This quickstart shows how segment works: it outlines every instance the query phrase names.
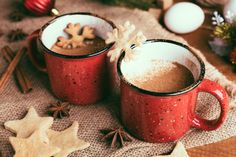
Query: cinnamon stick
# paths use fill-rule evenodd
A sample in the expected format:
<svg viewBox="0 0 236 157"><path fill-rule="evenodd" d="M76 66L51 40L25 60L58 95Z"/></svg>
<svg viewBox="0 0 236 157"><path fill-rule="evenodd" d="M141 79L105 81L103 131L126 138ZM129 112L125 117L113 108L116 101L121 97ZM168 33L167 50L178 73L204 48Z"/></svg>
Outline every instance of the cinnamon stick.
<svg viewBox="0 0 236 157"><path fill-rule="evenodd" d="M26 73L20 65L18 65L15 70L15 76L18 83L20 87L21 92L25 94L26 93L30 92L32 89L32 85L27 75L26 74ZM8 46L4 46L2 49L2 53L5 60L10 64L13 59L15 55L11 48Z"/></svg>
<svg viewBox="0 0 236 157"><path fill-rule="evenodd" d="M16 55L12 61L8 66L4 73L2 75L0 79L0 92L3 91L4 87L6 86L9 81L10 76L11 76L19 62L24 53L26 52L27 48L24 47L22 48L18 51Z"/></svg>

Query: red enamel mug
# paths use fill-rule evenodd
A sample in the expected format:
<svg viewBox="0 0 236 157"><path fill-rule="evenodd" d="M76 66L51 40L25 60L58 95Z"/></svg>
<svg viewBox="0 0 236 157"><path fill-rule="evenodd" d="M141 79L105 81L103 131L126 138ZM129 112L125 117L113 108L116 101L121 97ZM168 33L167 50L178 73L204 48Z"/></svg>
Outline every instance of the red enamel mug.
<svg viewBox="0 0 236 157"><path fill-rule="evenodd" d="M103 49L97 52L94 52L90 54L73 56L56 53L51 50L52 45L56 42L58 37L64 35L63 32L68 23L80 23L81 26L88 25L91 27L95 28L95 34L101 38L106 39L107 32L111 32L115 27L113 23L103 18L93 14L89 13L69 13L57 17L46 24L40 29L31 34L28 39L29 47L29 57L35 67L41 71L47 72L50 82L53 93L60 99L66 101L76 104L82 105L91 104L96 102L102 99L106 95L107 89L107 83L108 79L107 76L106 55L112 46L112 44L108 45ZM41 63L37 50L44 56L42 60L45 62L46 66Z"/></svg>
<svg viewBox="0 0 236 157"><path fill-rule="evenodd" d="M123 59L125 52L119 57L117 68L121 83L121 116L123 124L131 134L140 139L149 142L168 142L180 139L185 133L189 131L191 127L208 131L214 130L220 127L226 119L228 108L228 96L225 90L219 84L204 78L205 68L203 61L187 46L170 40L159 40L155 39L153 40L149 40L144 43L139 50L145 52L143 58L150 58L150 61L157 59L172 61L182 64L190 70L194 77L194 83L187 87L174 92L160 93L143 89L129 82L124 75L125 68L130 68L128 63L127 65ZM203 118L195 112L197 97L199 92L206 92L211 94L218 99L221 108L221 112L219 118L214 120L208 120ZM131 69L139 69L142 64L138 64Z"/></svg>

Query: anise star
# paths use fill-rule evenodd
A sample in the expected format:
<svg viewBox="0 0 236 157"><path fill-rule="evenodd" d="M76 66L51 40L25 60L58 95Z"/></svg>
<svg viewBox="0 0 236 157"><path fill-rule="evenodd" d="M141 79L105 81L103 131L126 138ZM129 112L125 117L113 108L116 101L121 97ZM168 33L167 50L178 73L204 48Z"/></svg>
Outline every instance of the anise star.
<svg viewBox="0 0 236 157"><path fill-rule="evenodd" d="M12 12L9 14L9 19L12 21L16 22L20 21L24 18L24 14L20 11L16 10Z"/></svg>
<svg viewBox="0 0 236 157"><path fill-rule="evenodd" d="M11 42L23 40L27 37L27 34L25 32L24 33L22 29L17 29L15 30L11 30L8 35L9 36L7 36L9 41Z"/></svg>
<svg viewBox="0 0 236 157"><path fill-rule="evenodd" d="M70 103L66 102L61 102L59 101L55 103L51 103L51 106L49 106L48 111L48 113L54 117L54 119L60 118L61 120L63 117L67 117L71 116L69 114L70 109L69 107Z"/></svg>
<svg viewBox="0 0 236 157"><path fill-rule="evenodd" d="M105 129L100 131L104 134L105 134L103 138L100 140L105 141L111 141L111 147L114 148L117 146L119 147L123 147L125 142L126 141L130 142L133 141L133 137L132 137L126 132L121 128L118 128L114 129Z"/></svg>

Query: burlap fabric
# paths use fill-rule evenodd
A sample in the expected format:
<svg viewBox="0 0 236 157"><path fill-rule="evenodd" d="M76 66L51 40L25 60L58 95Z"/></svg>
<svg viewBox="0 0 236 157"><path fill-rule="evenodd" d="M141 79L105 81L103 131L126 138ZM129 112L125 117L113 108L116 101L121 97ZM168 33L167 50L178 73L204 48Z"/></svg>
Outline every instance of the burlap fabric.
<svg viewBox="0 0 236 157"><path fill-rule="evenodd" d="M107 144L99 140L102 136L99 131L100 129L120 126L119 115L119 100L108 99L102 102L86 106L73 106L70 113L71 117L61 120L54 121L53 129L60 130L67 128L75 120L79 122L80 126L78 132L79 137L91 143L90 147L83 151L77 151L70 155L71 157L86 156L90 157L107 156L151 156L170 151L174 143L159 144L155 144L143 142L136 140L119 150L109 148ZM34 89L31 93L24 95L20 93L14 81L13 77L5 90L0 94L0 119L1 123L10 120L22 118L30 106L34 106L41 115L45 115L46 108L50 102L56 101L50 91L50 87L48 82L47 75L37 72L25 57L22 63L29 74L33 84ZM124 23L127 19L136 25L138 29L142 30L148 38L161 38L170 39L186 43L182 38L170 33L161 27L154 17L147 12L139 10L133 10L124 8L107 6L94 2L78 0L57 0L57 7L62 13L87 11L95 13L113 20L115 24L119 24ZM184 137L181 140L187 148L198 146L222 140L230 137L236 135L236 110L232 107L228 115L227 121L221 128L216 131L208 132L193 129ZM18 23L11 23L7 18L12 6L11 1L0 0L0 6L1 12L0 17L1 23L0 28L7 33L9 29L18 28L22 28L29 33L38 28L48 21L52 17L30 17ZM207 70L206 77L210 79L218 82L226 88L231 97L231 106L235 105L233 97L235 97L235 84L228 80L211 65L205 59L199 51L195 50L205 61ZM212 118L216 117L219 112L219 107L215 98L207 94L203 93L199 97L197 111L205 117ZM14 135L0 126L0 149L4 157L13 156L13 150L8 140L8 137ZM1 56L0 61L0 71L2 72L7 65ZM6 36L0 38L1 47L8 44ZM10 45L16 49L22 46L23 42L11 43Z"/></svg>

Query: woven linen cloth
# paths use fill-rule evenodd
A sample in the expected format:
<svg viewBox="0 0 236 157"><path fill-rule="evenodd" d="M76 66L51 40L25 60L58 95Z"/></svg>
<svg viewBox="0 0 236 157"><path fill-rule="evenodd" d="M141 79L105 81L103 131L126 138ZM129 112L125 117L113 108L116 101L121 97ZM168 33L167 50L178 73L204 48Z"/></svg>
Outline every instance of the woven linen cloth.
<svg viewBox="0 0 236 157"><path fill-rule="evenodd" d="M138 156L147 157L168 152L173 148L174 143L155 144L140 141L136 139L120 149L113 149L109 148L108 144L100 141L102 134L98 131L101 129L122 126L119 120L119 101L109 98L99 103L86 106L73 106L70 112L70 117L60 120L55 120L52 128L59 131L64 129L71 125L76 119L79 123L78 137L87 141L92 145L89 148L82 151L77 151L71 154L70 157L95 157L112 156L116 157L125 156ZM51 92L49 82L46 74L42 74L35 69L26 57L21 63L27 72L33 84L33 91L28 94L22 94L16 85L13 76L7 86L0 96L0 121L2 125L7 120L22 119L30 106L34 106L41 116L46 116L45 112L50 102L54 102L56 99ZM159 38L175 40L187 44L183 39L165 30L152 15L145 11L104 5L94 1L80 0L57 0L57 7L61 13L76 12L91 12L107 18L113 21L116 25L121 24L128 20L136 25L137 29L142 31L149 38ZM206 65L206 77L221 84L226 89L230 96L231 100L231 108L227 120L221 128L215 131L207 132L199 130L193 129L186 134L181 140L186 147L189 148L219 141L230 137L236 135L236 110L234 110L236 89L234 83L228 80L216 69L206 61L201 52L193 48L198 55L202 57ZM39 28L53 17L28 17L21 22L13 23L6 18L12 9L14 1L10 1L0 0L0 10L1 8L0 18L1 22L0 27L4 32L8 32L12 29L21 28L26 32L30 33ZM205 93L200 93L198 100L197 112L207 118L212 119L219 115L220 109L218 103L215 98L210 95ZM9 136L14 136L1 125L0 128L0 150L4 157L9 157L13 156L14 152L8 140ZM1 46L8 45L15 49L19 49L25 42L8 43L6 36L0 38ZM7 64L0 56L0 72L3 72Z"/></svg>

